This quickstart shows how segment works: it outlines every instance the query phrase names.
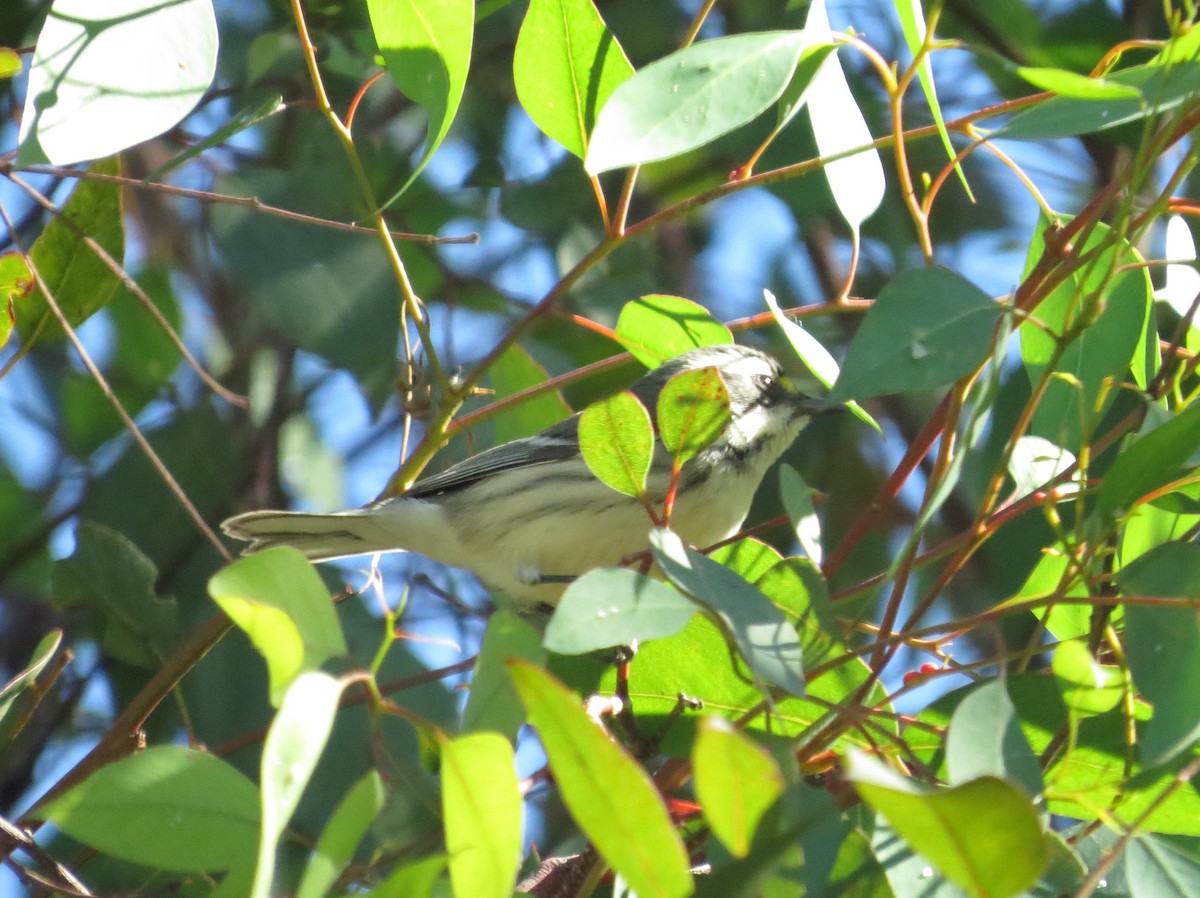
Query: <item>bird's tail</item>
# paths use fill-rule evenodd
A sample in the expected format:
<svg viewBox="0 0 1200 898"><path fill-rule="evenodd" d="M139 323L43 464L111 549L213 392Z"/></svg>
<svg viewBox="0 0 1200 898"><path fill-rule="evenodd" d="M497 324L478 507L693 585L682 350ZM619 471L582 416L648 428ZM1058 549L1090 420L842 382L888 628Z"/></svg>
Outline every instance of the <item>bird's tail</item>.
<svg viewBox="0 0 1200 898"><path fill-rule="evenodd" d="M369 508L324 514L268 510L247 512L228 519L222 523L222 530L230 536L251 543L242 554L252 554L272 547L284 545L296 548L312 561L322 561L362 554L397 549L396 544L389 545L372 513L373 509Z"/></svg>

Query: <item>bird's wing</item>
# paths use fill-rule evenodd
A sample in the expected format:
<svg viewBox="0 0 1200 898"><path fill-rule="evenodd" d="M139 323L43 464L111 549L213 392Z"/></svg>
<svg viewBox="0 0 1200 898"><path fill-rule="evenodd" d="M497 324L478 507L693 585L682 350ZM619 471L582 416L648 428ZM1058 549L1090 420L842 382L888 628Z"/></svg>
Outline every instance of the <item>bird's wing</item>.
<svg viewBox="0 0 1200 898"><path fill-rule="evenodd" d="M578 415L551 427L531 437L512 441L493 448L454 465L443 472L419 480L403 495L413 498L427 498L465 488L501 471L539 465L571 458L579 454L578 439Z"/></svg>

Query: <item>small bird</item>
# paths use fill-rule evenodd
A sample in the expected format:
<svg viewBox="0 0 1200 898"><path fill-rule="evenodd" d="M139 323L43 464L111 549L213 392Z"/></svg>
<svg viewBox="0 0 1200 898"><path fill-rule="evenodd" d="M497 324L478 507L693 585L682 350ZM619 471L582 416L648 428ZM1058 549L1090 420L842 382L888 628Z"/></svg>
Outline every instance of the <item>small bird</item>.
<svg viewBox="0 0 1200 898"><path fill-rule="evenodd" d="M655 525L639 501L614 490L595 477L579 452L578 414L535 435L502 444L418 481L404 493L352 510L321 514L268 510L243 513L222 523L225 534L250 542L246 554L281 545L293 546L314 562L368 553L410 550L438 562L472 571L488 586L502 589L524 606L555 605L571 579L593 568L614 565L647 548L647 536ZM696 348L661 364L630 387L654 418L659 393L675 374L712 366L719 371L730 401L730 420L716 440L682 465L670 525L684 541L702 548L730 537L739 531L763 476L814 415L827 409L823 403L796 390L775 358L755 349L731 344ZM669 486L672 459L657 437L647 486L650 499L660 507Z"/></svg>

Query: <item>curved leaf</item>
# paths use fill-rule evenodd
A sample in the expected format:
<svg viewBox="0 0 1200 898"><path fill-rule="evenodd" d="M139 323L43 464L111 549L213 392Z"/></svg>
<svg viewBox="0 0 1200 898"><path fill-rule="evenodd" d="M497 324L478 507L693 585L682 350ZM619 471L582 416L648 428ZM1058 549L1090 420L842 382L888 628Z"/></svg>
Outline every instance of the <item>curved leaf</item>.
<svg viewBox="0 0 1200 898"><path fill-rule="evenodd" d="M696 148L750 121L770 107L786 90L804 47L804 31L786 31L745 34L699 42L648 65L617 87L601 111L585 159L585 169L592 175L617 168L669 158Z"/></svg>

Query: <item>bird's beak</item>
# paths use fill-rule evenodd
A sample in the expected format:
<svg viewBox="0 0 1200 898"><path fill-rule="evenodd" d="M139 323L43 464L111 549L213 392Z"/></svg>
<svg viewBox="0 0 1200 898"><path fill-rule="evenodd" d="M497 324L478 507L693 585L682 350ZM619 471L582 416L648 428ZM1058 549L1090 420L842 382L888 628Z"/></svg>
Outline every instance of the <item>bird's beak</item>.
<svg viewBox="0 0 1200 898"><path fill-rule="evenodd" d="M793 417L810 417L844 411L845 407L840 404L830 405L827 400L798 393L792 399Z"/></svg>

